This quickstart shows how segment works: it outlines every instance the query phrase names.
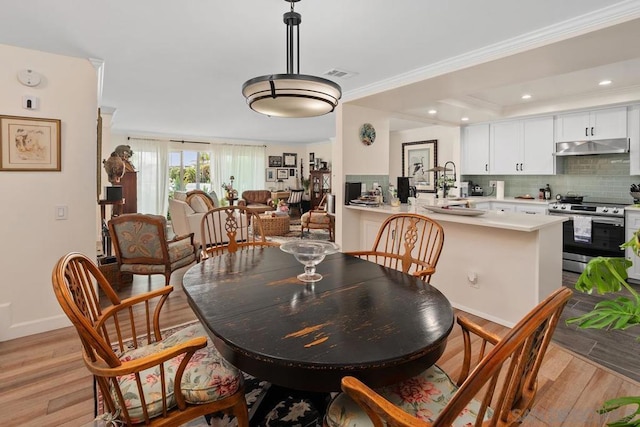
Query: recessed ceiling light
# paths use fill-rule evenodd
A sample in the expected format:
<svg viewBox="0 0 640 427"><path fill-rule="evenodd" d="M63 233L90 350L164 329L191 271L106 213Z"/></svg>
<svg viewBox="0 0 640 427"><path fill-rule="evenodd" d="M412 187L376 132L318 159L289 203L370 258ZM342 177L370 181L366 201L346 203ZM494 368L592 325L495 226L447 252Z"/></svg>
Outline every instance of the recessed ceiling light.
<svg viewBox="0 0 640 427"><path fill-rule="evenodd" d="M437 110L433 109L432 109L428 111L429 112L427 113L432 115L437 113Z"/></svg>
<svg viewBox="0 0 640 427"><path fill-rule="evenodd" d="M521 99L526 100L530 99L533 97L529 94L525 94L523 95L522 95Z"/></svg>
<svg viewBox="0 0 640 427"><path fill-rule="evenodd" d="M610 80L603 80L599 82L600 87L601 86L605 86L610 84L613 82Z"/></svg>
<svg viewBox="0 0 640 427"><path fill-rule="evenodd" d="M461 121L467 121L470 119L467 117L463 117L462 116Z"/></svg>

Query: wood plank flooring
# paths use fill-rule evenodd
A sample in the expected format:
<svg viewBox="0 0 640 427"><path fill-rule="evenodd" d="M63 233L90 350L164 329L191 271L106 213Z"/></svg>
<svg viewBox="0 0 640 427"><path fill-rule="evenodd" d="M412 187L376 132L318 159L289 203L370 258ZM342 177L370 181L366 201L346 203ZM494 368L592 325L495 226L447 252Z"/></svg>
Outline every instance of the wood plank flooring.
<svg viewBox="0 0 640 427"><path fill-rule="evenodd" d="M93 403L92 380L82 362L81 346L74 329L70 327L0 343L0 426L81 426L93 420ZM537 400L532 412L524 421L523 426L603 426L609 416L596 414L603 400L623 395L640 395L640 383L593 362L556 344L552 344L541 369ZM172 280L175 289L164 308L163 328L196 319L179 284L186 268L174 273ZM445 353L437 364L455 375L460 358L461 338L458 328L454 328ZM163 286L163 277L155 276L150 283L146 277L134 277L134 284L119 292L123 297ZM464 314L470 318L502 336L507 331L504 327L473 316Z"/></svg>

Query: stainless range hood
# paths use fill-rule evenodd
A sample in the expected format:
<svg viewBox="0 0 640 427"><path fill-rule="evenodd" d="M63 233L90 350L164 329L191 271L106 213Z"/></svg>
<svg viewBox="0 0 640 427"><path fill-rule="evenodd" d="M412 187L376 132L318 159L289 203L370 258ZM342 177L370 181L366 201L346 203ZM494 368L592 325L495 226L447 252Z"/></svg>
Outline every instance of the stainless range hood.
<svg viewBox="0 0 640 427"><path fill-rule="evenodd" d="M559 142L556 143L556 150L554 154L558 156L595 155L602 154L621 154L629 152L629 138L620 138L618 139L597 140L589 141Z"/></svg>

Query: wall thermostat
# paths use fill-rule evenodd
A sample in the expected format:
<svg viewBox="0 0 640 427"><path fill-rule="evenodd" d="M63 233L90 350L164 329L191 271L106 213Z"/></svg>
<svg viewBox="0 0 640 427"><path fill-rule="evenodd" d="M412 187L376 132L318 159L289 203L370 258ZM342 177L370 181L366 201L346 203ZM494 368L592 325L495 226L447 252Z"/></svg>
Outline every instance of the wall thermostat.
<svg viewBox="0 0 640 427"><path fill-rule="evenodd" d="M40 84L42 80L42 76L38 73L34 71L29 69L25 69L18 72L17 78L23 85L27 86L32 87L36 86Z"/></svg>

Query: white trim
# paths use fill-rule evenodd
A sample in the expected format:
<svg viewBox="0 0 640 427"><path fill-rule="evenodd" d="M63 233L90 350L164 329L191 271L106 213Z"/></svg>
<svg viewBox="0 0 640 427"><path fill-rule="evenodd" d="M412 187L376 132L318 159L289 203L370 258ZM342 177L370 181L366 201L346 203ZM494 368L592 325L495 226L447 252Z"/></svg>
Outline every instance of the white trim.
<svg viewBox="0 0 640 427"><path fill-rule="evenodd" d="M0 305L0 342L6 341L36 334L62 328L67 327L72 325L67 316L63 314L58 315L15 324L11 324L11 303L7 303Z"/></svg>
<svg viewBox="0 0 640 427"><path fill-rule="evenodd" d="M519 53L564 40L625 22L640 18L640 0L628 0L578 17L490 45L480 49L459 55L367 85L357 89L343 93L343 103L347 102L424 80Z"/></svg>

